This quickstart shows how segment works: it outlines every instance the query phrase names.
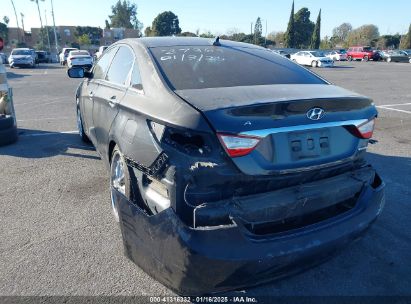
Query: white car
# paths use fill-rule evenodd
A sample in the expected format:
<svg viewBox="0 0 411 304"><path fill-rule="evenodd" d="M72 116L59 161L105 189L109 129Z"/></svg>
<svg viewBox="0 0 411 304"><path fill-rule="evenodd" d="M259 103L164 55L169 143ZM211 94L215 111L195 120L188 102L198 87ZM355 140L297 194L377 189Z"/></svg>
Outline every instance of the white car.
<svg viewBox="0 0 411 304"><path fill-rule="evenodd" d="M331 51L325 56L335 61L346 61L348 58L348 54L340 51Z"/></svg>
<svg viewBox="0 0 411 304"><path fill-rule="evenodd" d="M63 48L60 54L59 55L59 60L61 65L65 65L67 63L67 59L69 52L73 51L74 50L79 50L76 48Z"/></svg>
<svg viewBox="0 0 411 304"><path fill-rule="evenodd" d="M90 70L93 64L93 59L88 51L84 50L73 50L75 51L70 51L67 58L67 65L70 69L71 68L75 66L79 67L83 67L87 69L88 70Z"/></svg>
<svg viewBox="0 0 411 304"><path fill-rule="evenodd" d="M95 53L95 57L96 59L100 58L104 51L105 50L109 47L107 46L100 46L98 51Z"/></svg>
<svg viewBox="0 0 411 304"><path fill-rule="evenodd" d="M22 67L24 66L34 68L35 66L35 58L31 49L25 48L15 48L17 49L13 49L8 59L9 64L10 68L18 67Z"/></svg>
<svg viewBox="0 0 411 304"><path fill-rule="evenodd" d="M334 61L327 57L321 52L317 51L301 51L291 55L291 60L300 64L315 67L333 67L334 63Z"/></svg>

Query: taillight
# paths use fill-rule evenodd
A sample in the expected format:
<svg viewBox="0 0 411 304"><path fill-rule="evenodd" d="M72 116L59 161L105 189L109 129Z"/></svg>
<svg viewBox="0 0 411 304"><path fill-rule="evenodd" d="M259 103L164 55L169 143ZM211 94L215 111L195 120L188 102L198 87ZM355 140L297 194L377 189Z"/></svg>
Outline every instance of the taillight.
<svg viewBox="0 0 411 304"><path fill-rule="evenodd" d="M375 118L372 119L357 125L346 126L346 128L350 133L359 138L365 139L369 139L372 137L374 129L375 123Z"/></svg>
<svg viewBox="0 0 411 304"><path fill-rule="evenodd" d="M372 137L374 129L375 123L375 118L372 119L360 125L356 126L358 133L359 137L363 138L364 139L369 139Z"/></svg>
<svg viewBox="0 0 411 304"><path fill-rule="evenodd" d="M244 156L252 152L258 144L262 138L246 136L239 135L217 134L220 140L230 157L237 157Z"/></svg>

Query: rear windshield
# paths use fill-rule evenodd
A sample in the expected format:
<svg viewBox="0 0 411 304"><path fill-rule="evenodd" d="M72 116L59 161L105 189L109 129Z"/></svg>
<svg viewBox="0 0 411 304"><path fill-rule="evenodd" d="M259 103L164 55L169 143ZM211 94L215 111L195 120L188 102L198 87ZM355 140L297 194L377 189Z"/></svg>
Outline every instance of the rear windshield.
<svg viewBox="0 0 411 304"><path fill-rule="evenodd" d="M84 56L89 56L90 54L86 51L71 51L70 54L75 56L79 55Z"/></svg>
<svg viewBox="0 0 411 304"><path fill-rule="evenodd" d="M325 82L308 71L285 58L263 49L238 48L206 46L185 46L177 47L158 47L150 49L161 72L168 83L173 90L177 90L211 88L240 86L249 86L279 84L324 84Z"/></svg>
<svg viewBox="0 0 411 304"><path fill-rule="evenodd" d="M28 50L13 50L12 53L12 55L31 55L31 52Z"/></svg>

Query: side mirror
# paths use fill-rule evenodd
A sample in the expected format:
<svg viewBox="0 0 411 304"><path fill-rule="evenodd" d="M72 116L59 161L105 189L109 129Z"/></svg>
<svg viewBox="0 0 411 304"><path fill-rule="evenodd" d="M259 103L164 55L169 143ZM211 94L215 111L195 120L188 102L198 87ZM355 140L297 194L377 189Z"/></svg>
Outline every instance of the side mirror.
<svg viewBox="0 0 411 304"><path fill-rule="evenodd" d="M73 67L69 69L68 69L67 73L70 78L84 78L85 76L84 69L80 67Z"/></svg>

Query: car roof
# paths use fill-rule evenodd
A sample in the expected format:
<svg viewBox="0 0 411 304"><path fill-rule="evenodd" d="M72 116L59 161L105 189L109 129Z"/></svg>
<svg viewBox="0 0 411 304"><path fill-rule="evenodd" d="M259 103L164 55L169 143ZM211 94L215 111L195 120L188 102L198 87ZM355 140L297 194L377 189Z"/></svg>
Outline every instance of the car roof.
<svg viewBox="0 0 411 304"><path fill-rule="evenodd" d="M144 37L142 38L137 38L125 39L118 42L120 43L123 41L132 45L140 45L146 48L162 47L185 46L211 46L215 40L215 38L184 37ZM257 46L245 43L237 42L226 40L220 40L219 41L221 45L232 47L245 47L259 49L264 49L264 48Z"/></svg>

